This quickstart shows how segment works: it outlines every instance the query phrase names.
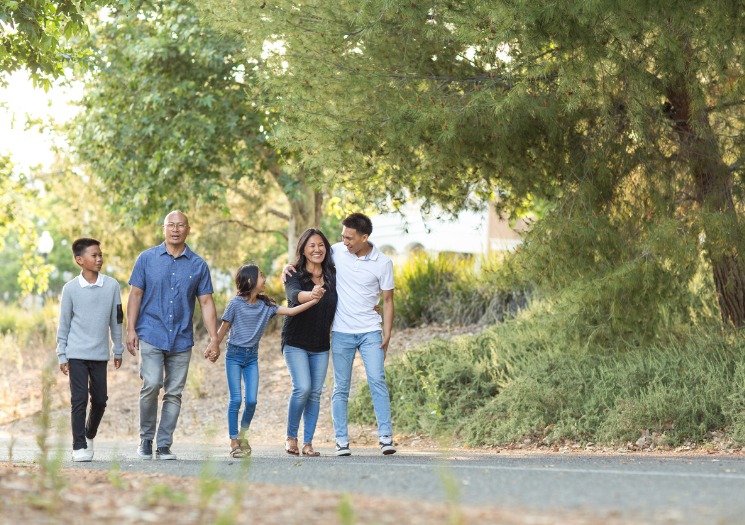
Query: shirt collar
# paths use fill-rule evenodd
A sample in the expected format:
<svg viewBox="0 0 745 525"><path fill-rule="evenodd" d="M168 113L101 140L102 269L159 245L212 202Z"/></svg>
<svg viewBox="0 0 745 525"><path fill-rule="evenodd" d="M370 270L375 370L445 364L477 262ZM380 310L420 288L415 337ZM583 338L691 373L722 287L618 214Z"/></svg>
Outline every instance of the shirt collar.
<svg viewBox="0 0 745 525"><path fill-rule="evenodd" d="M368 240L368 242L372 249L369 253L362 257L359 257L353 254L342 245L342 250L349 256L359 260L366 261L370 260L375 261L377 260L381 252L377 248L373 243Z"/></svg>
<svg viewBox="0 0 745 525"><path fill-rule="evenodd" d="M158 246L158 255L170 255L170 254L167 250L165 241ZM192 253L188 245L185 245L185 249L179 257L185 257L189 259Z"/></svg>
<svg viewBox="0 0 745 525"><path fill-rule="evenodd" d="M95 283L90 283L83 277L82 272L78 277L78 282L82 288L93 287L103 287L103 277L101 273L99 273L97 279Z"/></svg>

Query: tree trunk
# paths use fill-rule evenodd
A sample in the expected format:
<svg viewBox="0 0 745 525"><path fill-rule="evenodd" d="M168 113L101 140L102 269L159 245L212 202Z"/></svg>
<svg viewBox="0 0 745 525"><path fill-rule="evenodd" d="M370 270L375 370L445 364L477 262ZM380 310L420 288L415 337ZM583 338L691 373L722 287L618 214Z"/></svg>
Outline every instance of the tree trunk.
<svg viewBox="0 0 745 525"><path fill-rule="evenodd" d="M307 228L319 228L321 222L322 214L323 194L312 187L308 184L302 174L299 174L298 181L299 183L295 193L288 196L291 211L288 229L288 250L289 260L294 262L297 257L296 250L299 237Z"/></svg>
<svg viewBox="0 0 745 525"><path fill-rule="evenodd" d="M668 113L673 122L679 141L680 153L690 167L696 190L696 198L701 207L706 253L712 266L714 280L723 323L739 328L745 326L745 266L739 254L742 250L741 229L732 194L733 184L732 174L723 160L706 112L702 108L694 111L688 83L681 79L668 88L667 95L670 105Z"/></svg>

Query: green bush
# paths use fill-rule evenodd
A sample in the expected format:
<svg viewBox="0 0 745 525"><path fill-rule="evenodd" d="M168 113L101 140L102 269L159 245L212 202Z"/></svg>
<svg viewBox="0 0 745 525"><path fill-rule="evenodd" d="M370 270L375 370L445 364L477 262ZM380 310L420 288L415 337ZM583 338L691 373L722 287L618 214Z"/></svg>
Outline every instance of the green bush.
<svg viewBox="0 0 745 525"><path fill-rule="evenodd" d="M412 255L405 263L396 267L395 274L396 291L394 295L395 307L395 322L398 327L413 327L433 323L462 325L479 323L483 324L497 322L513 316L527 304L527 293L522 290L515 290L505 285L501 273L501 263L497 256L489 258L442 254L431 256L421 251Z"/></svg>
<svg viewBox="0 0 745 525"><path fill-rule="evenodd" d="M473 446L493 446L529 438L550 443L565 439L611 444L636 440L644 429L660 435L663 442L673 445L691 440L702 441L711 430L731 429L734 441L745 444L745 343L739 334L693 329L672 330L649 345L619 343L615 351L571 343L556 330L556 319L543 308L533 308L514 320L491 328L477 336L458 338L452 341L435 340L392 361L387 370L395 429L400 432L454 436ZM350 416L357 421L374 423L368 388L361 388L350 403Z"/></svg>
<svg viewBox="0 0 745 525"><path fill-rule="evenodd" d="M0 309L0 334L9 335L20 345L40 344L46 347L56 346L56 334L59 312L59 304L49 299L42 308L34 308L30 309L7 305L3 305Z"/></svg>

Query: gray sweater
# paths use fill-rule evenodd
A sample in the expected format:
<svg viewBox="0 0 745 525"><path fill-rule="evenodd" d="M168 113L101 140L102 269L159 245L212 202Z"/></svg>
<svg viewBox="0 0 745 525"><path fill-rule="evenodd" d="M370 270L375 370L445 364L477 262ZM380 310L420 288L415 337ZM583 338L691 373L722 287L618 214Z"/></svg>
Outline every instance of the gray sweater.
<svg viewBox="0 0 745 525"><path fill-rule="evenodd" d="M82 287L78 276L64 285L62 292L59 326L57 333L57 353L60 364L68 363L68 359L78 359L98 361L108 361L110 357L111 341L113 341L114 358L121 359L123 354L122 333L123 316L119 284L115 279L99 274L102 279L102 286L92 286Z"/></svg>

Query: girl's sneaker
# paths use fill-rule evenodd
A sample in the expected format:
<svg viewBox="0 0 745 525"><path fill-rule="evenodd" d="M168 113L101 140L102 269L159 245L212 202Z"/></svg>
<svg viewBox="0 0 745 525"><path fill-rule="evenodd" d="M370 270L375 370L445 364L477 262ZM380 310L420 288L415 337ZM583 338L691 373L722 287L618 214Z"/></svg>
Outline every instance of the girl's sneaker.
<svg viewBox="0 0 745 525"><path fill-rule="evenodd" d="M94 454L92 450L86 449L76 449L78 450L73 450L72 455L72 462L88 462L92 461Z"/></svg>

